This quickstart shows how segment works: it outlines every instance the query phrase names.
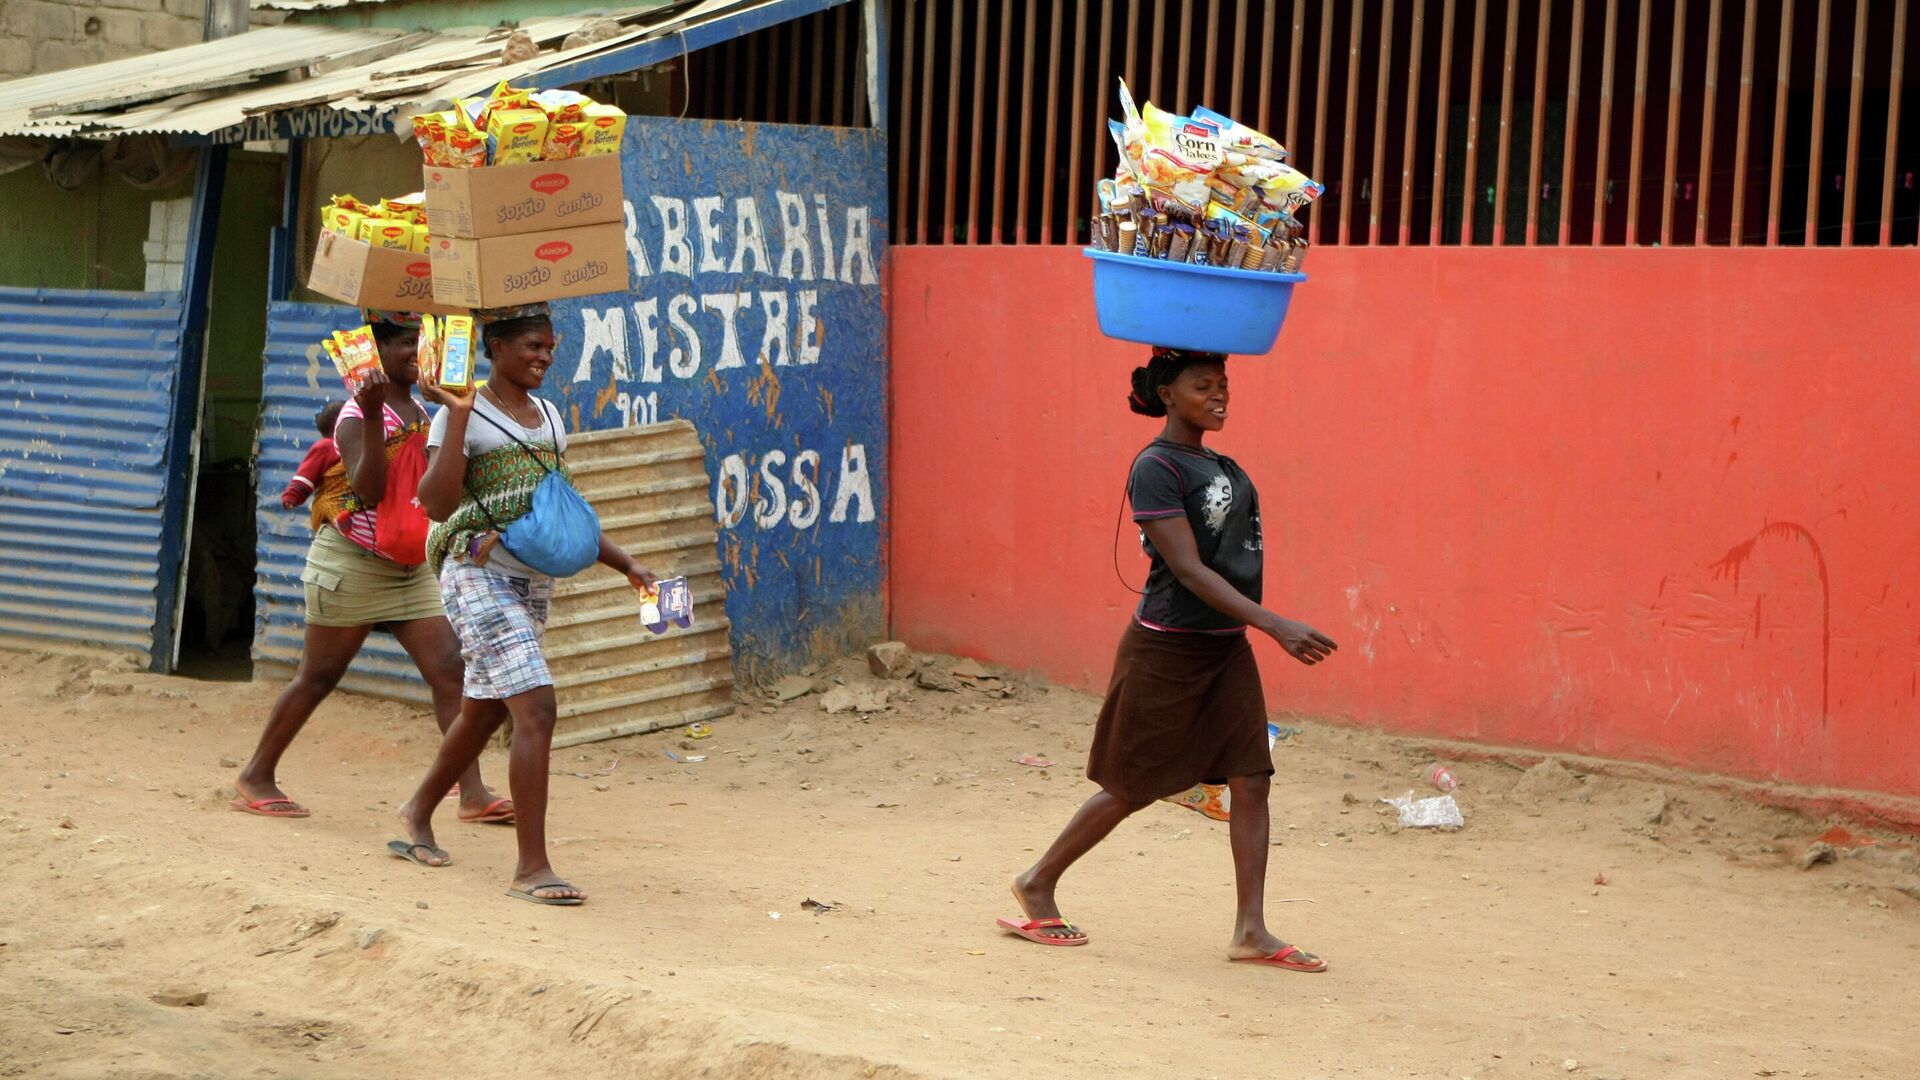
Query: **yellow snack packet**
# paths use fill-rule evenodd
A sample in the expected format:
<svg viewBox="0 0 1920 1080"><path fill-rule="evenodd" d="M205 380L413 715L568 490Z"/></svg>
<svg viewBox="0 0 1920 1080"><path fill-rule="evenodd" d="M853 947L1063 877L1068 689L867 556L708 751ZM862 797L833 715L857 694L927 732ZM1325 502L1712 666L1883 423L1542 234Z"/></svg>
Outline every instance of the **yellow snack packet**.
<svg viewBox="0 0 1920 1080"><path fill-rule="evenodd" d="M377 344L372 335L371 327L364 325L351 330L334 332L333 340L338 350L338 364L343 366L342 374L349 394L358 394L367 376L381 364Z"/></svg>
<svg viewBox="0 0 1920 1080"><path fill-rule="evenodd" d="M495 165L521 164L540 160L550 124L546 115L542 110L528 108L497 110L491 114L487 128L488 141L490 149L489 163Z"/></svg>
<svg viewBox="0 0 1920 1080"><path fill-rule="evenodd" d="M403 251L413 250L418 234L418 227L409 222L387 219L369 219L364 222L362 239L373 246Z"/></svg>
<svg viewBox="0 0 1920 1080"><path fill-rule="evenodd" d="M472 316L447 316L442 323L436 384L449 390L472 391L474 384L473 321Z"/></svg>
<svg viewBox="0 0 1920 1080"><path fill-rule="evenodd" d="M332 338L322 339L321 345L333 364L337 372L344 380L347 376L349 368L336 342Z"/></svg>
<svg viewBox="0 0 1920 1080"><path fill-rule="evenodd" d="M439 321L431 314L422 313L417 339L416 362L423 382L437 382L441 356L440 349L441 343Z"/></svg>
<svg viewBox="0 0 1920 1080"><path fill-rule="evenodd" d="M350 239L358 239L361 227L365 220L364 214L358 211L335 206L330 206L322 210L323 229Z"/></svg>
<svg viewBox="0 0 1920 1080"><path fill-rule="evenodd" d="M485 133L475 126L468 103L456 100L454 109L445 114L450 119L444 128L445 156L444 166L462 168L480 167L487 164L488 143Z"/></svg>
<svg viewBox="0 0 1920 1080"><path fill-rule="evenodd" d="M626 114L616 106L597 103L585 106L584 112L586 125L584 145L580 151L580 156L619 153L627 120Z"/></svg>

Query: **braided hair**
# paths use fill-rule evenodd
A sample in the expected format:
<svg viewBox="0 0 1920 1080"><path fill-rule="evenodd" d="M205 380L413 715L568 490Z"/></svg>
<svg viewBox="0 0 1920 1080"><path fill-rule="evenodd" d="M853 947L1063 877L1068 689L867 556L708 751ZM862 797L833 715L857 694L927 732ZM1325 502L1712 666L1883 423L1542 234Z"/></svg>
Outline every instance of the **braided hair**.
<svg viewBox="0 0 1920 1080"><path fill-rule="evenodd" d="M1148 366L1133 368L1128 404L1131 411L1140 415L1158 418L1167 416L1167 405L1159 396L1160 388L1169 384L1186 368L1197 364L1212 363L1224 364L1227 358L1222 354L1161 347L1154 347Z"/></svg>

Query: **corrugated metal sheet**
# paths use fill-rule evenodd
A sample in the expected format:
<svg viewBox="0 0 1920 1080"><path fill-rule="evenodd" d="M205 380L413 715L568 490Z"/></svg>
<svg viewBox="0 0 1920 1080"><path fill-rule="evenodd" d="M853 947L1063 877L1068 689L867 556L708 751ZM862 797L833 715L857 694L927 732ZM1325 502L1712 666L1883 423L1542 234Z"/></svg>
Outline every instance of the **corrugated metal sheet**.
<svg viewBox="0 0 1920 1080"><path fill-rule="evenodd" d="M0 324L7 328L7 347L0 351L0 638L99 649L152 662L155 638L159 585L165 551L177 557L181 544L165 539L163 456L169 440L178 360L180 310L178 293L0 289Z"/></svg>
<svg viewBox="0 0 1920 1080"><path fill-rule="evenodd" d="M311 537L306 507L291 511L281 508L278 497L317 434L312 417L325 402L345 398L339 378L317 343L332 330L348 328L361 322L354 308L278 302L270 305L263 382L263 411L257 463L257 505L256 628L252 652L256 679L289 679L298 665L304 637L304 594L300 579ZM341 684L350 690L426 704L430 696L415 667L390 634L372 634Z"/></svg>
<svg viewBox="0 0 1920 1080"><path fill-rule="evenodd" d="M518 24L546 51L536 59L509 65L499 64L499 51L508 31L425 33L400 38L392 32L303 26L268 27L231 38L158 54L169 64L159 76L148 72L149 57L91 66L8 84L10 93L0 101L0 135L108 137L136 133L212 136L218 141L363 134L405 128L414 114L443 107L454 97L481 93L502 79L522 81L707 23L737 18L746 29L764 22L767 13L791 8L794 18L842 0L706 0L677 10L644 9L527 19ZM568 35L606 17L625 23L629 31L612 39L563 51L557 48ZM261 70L272 79L237 78L233 71ZM92 104L107 97L120 102L109 108ZM125 83L128 92L106 93Z"/></svg>
<svg viewBox="0 0 1920 1080"><path fill-rule="evenodd" d="M691 422L677 421L571 436L567 456L579 488L599 513L605 532L659 576L687 576L697 604L693 626L656 635L638 624L635 596L624 577L597 565L558 586L545 640L559 701L556 747L652 731L730 714L734 710L729 620L725 617L725 593L703 445Z"/></svg>

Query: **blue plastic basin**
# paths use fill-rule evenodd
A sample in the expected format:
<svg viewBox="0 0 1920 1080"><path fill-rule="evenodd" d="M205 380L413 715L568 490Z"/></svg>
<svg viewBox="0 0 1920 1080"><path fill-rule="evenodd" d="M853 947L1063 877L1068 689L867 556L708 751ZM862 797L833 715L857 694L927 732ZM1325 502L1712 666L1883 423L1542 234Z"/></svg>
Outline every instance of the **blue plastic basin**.
<svg viewBox="0 0 1920 1080"><path fill-rule="evenodd" d="M1094 261L1093 282L1097 314L1102 333L1113 338L1153 345L1225 354L1260 355L1270 352L1284 324L1294 286L1306 280L1305 274L1267 272L1194 265L1119 254L1090 248L1083 253Z"/></svg>

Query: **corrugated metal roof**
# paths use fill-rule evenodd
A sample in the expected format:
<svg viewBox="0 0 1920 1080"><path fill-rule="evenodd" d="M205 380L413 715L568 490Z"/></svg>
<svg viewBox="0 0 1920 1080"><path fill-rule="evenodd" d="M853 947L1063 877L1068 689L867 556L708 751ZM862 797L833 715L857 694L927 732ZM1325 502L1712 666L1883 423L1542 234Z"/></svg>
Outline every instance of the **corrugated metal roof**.
<svg viewBox="0 0 1920 1080"><path fill-rule="evenodd" d="M377 115L380 125L323 124L288 134L337 135L405 127L413 114L444 107L451 98L481 93L501 79L519 80L711 20L786 6L810 9L820 6L788 0L702 0L685 6L527 19L519 25L546 51L533 60L503 66L498 57L509 30L412 34L293 25L265 28L215 42L7 83L0 101L0 135L105 137L137 133L209 136L237 131L259 118L311 110L362 120ZM562 51L557 46L576 31L608 17L624 23L628 31L609 40ZM238 82L234 71L254 72Z"/></svg>
<svg viewBox="0 0 1920 1080"><path fill-rule="evenodd" d="M0 288L0 322L9 328L9 347L0 353L0 638L56 643L131 656L150 663L157 639L156 626L166 479L162 460L169 440L179 353L179 294Z"/></svg>

